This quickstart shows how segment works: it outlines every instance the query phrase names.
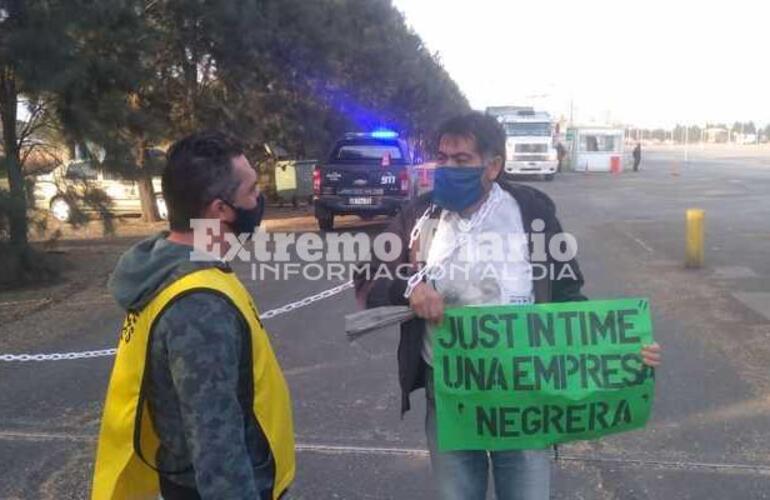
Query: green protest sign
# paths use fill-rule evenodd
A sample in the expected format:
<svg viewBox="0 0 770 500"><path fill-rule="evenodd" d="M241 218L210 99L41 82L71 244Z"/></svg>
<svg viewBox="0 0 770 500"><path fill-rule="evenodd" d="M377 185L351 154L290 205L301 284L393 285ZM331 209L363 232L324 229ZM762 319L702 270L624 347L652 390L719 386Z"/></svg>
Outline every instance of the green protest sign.
<svg viewBox="0 0 770 500"><path fill-rule="evenodd" d="M440 450L499 450L544 448L556 443L597 437L643 427L649 417L654 396L654 371L642 363L641 347L653 342L648 299L620 299L522 306L478 306L446 309L444 321L433 332L433 363L439 446Z"/></svg>

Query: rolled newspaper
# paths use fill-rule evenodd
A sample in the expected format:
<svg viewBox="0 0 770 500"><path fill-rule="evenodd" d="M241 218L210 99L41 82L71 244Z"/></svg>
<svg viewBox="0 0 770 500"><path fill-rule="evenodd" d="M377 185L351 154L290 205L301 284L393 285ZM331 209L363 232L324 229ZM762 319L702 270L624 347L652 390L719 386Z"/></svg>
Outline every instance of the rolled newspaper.
<svg viewBox="0 0 770 500"><path fill-rule="evenodd" d="M365 310L350 314L345 316L345 328L346 334L350 340L354 340L366 334L394 324L413 319L415 316L413 310L408 306L384 306Z"/></svg>

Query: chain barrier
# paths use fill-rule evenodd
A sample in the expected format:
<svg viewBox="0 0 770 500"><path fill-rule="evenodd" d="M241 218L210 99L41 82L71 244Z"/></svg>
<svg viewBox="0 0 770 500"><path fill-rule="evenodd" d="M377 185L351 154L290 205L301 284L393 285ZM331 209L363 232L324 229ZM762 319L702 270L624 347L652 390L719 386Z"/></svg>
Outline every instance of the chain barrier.
<svg viewBox="0 0 770 500"><path fill-rule="evenodd" d="M113 356L117 353L117 349L109 349L62 353L40 354L0 354L0 362L31 362L50 361L71 360ZM353 281L349 281L340 285L291 303L285 305L278 308L266 311L260 314L260 318L266 320L287 313L333 296L353 287Z"/></svg>

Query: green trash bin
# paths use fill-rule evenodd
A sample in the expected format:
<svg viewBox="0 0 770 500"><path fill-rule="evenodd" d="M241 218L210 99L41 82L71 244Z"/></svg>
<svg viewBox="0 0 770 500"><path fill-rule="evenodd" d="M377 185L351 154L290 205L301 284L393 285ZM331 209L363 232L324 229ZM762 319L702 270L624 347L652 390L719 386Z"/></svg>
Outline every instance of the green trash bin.
<svg viewBox="0 0 770 500"><path fill-rule="evenodd" d="M275 168L275 183L277 195L281 202L290 202L296 207L300 200L304 200L311 201L313 193L313 182L312 180L313 170L318 161L315 160L284 160L276 162Z"/></svg>

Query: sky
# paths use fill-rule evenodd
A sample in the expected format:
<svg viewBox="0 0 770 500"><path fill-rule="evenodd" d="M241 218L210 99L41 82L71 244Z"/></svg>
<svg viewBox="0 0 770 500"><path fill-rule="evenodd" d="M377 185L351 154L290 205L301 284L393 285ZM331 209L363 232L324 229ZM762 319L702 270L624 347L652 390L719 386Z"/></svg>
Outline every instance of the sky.
<svg viewBox="0 0 770 500"><path fill-rule="evenodd" d="M405 16L407 24L420 36L430 51L438 53L441 62L476 110L492 105L532 105L568 119L571 106L575 123L618 123L646 127L670 127L677 123L703 124L713 122L753 121L763 127L770 122L770 40L767 20L770 16L770 5L762 1L733 0L716 2L679 0L607 1L599 0L394 0L394 4Z"/></svg>

